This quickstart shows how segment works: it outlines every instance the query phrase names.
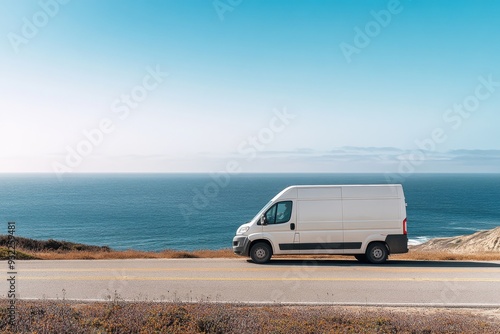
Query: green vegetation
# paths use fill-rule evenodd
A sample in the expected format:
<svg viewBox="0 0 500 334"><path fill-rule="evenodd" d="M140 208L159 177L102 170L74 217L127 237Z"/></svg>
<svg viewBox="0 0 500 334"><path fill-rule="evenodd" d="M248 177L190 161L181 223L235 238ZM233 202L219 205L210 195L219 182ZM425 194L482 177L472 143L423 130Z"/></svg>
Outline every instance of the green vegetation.
<svg viewBox="0 0 500 334"><path fill-rule="evenodd" d="M23 260L27 260L38 259L37 257L26 253L21 251L16 250L16 259ZM7 247L0 247L0 260L8 260L9 258L9 251Z"/></svg>
<svg viewBox="0 0 500 334"><path fill-rule="evenodd" d="M59 241L51 239L42 241L28 238L20 237L15 237L16 243L16 248L22 249L28 251L42 252L45 251L88 251L109 252L111 249L107 246L99 246L87 245L76 243L69 242L65 241ZM8 241L8 236L4 235L0 235L0 246L4 246L7 247Z"/></svg>

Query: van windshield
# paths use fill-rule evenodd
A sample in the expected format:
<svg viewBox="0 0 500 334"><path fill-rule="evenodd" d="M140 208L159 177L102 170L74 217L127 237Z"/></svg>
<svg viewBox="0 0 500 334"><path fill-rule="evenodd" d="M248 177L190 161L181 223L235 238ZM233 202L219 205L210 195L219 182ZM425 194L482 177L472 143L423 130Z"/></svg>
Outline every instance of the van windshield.
<svg viewBox="0 0 500 334"><path fill-rule="evenodd" d="M271 206L272 202L273 201L269 201L257 214L257 215L250 221L259 220L262 214Z"/></svg>

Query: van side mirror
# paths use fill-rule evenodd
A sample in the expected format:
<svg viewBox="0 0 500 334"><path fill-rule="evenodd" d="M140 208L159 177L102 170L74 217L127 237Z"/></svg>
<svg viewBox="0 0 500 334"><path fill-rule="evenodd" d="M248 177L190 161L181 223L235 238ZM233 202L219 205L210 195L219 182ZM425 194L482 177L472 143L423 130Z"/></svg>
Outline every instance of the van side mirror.
<svg viewBox="0 0 500 334"><path fill-rule="evenodd" d="M262 215L260 219L259 225L267 225L267 218L264 216L266 215Z"/></svg>

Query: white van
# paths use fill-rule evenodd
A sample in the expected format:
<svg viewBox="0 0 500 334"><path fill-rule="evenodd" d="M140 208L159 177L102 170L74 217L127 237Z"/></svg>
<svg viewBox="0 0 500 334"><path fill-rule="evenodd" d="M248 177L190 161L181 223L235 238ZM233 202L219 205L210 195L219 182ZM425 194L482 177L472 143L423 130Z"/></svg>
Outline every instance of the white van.
<svg viewBox="0 0 500 334"><path fill-rule="evenodd" d="M285 189L278 194L249 222L239 227L233 240L233 252L239 255L250 256L255 263L263 264L269 261L272 255L293 254L333 254L354 255L358 260L379 263L385 262L389 254L408 252L408 241L406 223L406 205L402 185L319 185L317 186L292 186Z"/></svg>

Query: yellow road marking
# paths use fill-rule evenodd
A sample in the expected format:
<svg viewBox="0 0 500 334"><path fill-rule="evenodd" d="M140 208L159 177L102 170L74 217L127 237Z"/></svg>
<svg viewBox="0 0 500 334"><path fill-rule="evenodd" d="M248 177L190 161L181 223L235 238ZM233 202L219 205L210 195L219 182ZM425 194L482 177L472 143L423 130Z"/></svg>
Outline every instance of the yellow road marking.
<svg viewBox="0 0 500 334"><path fill-rule="evenodd" d="M83 281L87 280L92 281L118 280L135 281L377 281L400 282L480 282L500 282L500 279L490 278L361 278L354 277L348 278L335 277L320 278L310 277L312 278L288 277L283 278L281 277L144 277L122 276L73 276L31 277L19 276L18 280L74 280Z"/></svg>

